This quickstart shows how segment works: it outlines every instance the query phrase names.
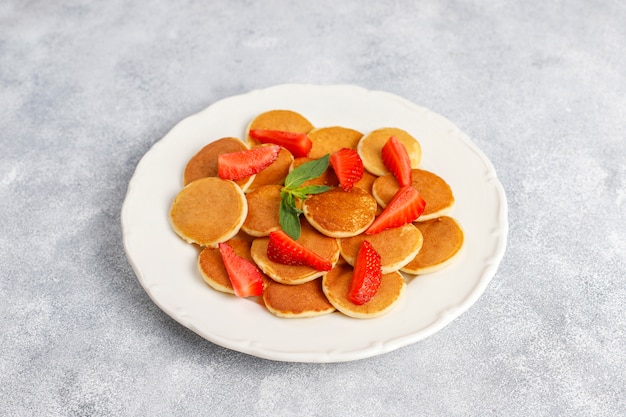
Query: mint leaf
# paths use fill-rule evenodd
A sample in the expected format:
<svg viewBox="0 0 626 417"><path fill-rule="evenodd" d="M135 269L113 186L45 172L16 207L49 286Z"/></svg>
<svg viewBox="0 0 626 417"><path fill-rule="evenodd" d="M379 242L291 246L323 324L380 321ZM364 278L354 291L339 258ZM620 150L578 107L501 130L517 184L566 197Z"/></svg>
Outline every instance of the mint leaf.
<svg viewBox="0 0 626 417"><path fill-rule="evenodd" d="M307 195L301 191L302 189L302 187L294 190L290 190L289 193L293 196L301 200L305 200L307 197Z"/></svg>
<svg viewBox="0 0 626 417"><path fill-rule="evenodd" d="M331 189L332 187L325 185L312 185L308 186L303 186L296 189L295 191L304 195L319 194L327 191Z"/></svg>
<svg viewBox="0 0 626 417"><path fill-rule="evenodd" d="M281 191L281 199L279 211L279 222L283 230L296 241L300 236L301 232L300 217L302 210L297 208L297 199L301 200L305 200L309 194L318 194L329 190L331 187L324 185L314 185L302 186L303 183L316 178L323 174L328 168L330 155L328 154L321 158L304 163L290 172L285 179L285 184Z"/></svg>
<svg viewBox="0 0 626 417"><path fill-rule="evenodd" d="M291 237L295 240L299 238L301 233L301 228L299 216L302 212L296 206L295 196L288 192L281 192L281 201L279 211L279 222L283 230Z"/></svg>
<svg viewBox="0 0 626 417"><path fill-rule="evenodd" d="M296 197L298 196L292 193L287 193L286 198L285 196L286 201L294 212L298 214L301 214L302 212L303 211L298 208L297 209L297 204Z"/></svg>
<svg viewBox="0 0 626 417"><path fill-rule="evenodd" d="M289 189L293 189L298 187L308 180L316 178L323 174L327 170L329 163L329 154L328 154L321 158L307 162L299 166L290 172L285 179L285 187Z"/></svg>

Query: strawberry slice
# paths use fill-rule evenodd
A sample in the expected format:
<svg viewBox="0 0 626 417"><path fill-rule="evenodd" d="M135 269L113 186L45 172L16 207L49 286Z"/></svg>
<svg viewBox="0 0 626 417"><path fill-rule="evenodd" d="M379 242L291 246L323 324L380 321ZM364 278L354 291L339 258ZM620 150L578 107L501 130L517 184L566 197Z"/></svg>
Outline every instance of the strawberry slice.
<svg viewBox="0 0 626 417"><path fill-rule="evenodd" d="M357 151L353 149L343 148L331 154L329 161L340 183L340 185L344 191L349 191L353 186L357 182L363 177L363 163Z"/></svg>
<svg viewBox="0 0 626 417"><path fill-rule="evenodd" d="M255 264L244 258L236 254L231 246L226 243L219 243L218 247L224 264L235 293L238 297L260 296L263 292L263 288L264 284L262 276Z"/></svg>
<svg viewBox="0 0 626 417"><path fill-rule="evenodd" d="M355 261L353 275L347 298L354 304L361 305L371 300L376 293L380 285L382 278L381 257L371 244L365 240L360 247Z"/></svg>
<svg viewBox="0 0 626 417"><path fill-rule="evenodd" d="M238 180L256 174L270 165L276 160L280 151L280 146L276 145L270 145L237 152L220 154L218 157L218 176L223 179Z"/></svg>
<svg viewBox="0 0 626 417"><path fill-rule="evenodd" d="M384 164L395 177L401 187L412 185L411 163L408 153L405 147L395 136L391 136L389 140L385 144L382 149L382 159Z"/></svg>
<svg viewBox="0 0 626 417"><path fill-rule="evenodd" d="M319 271L327 271L332 269L332 263L305 247L300 243L293 239L288 234L281 230L269 233L269 243L267 251L268 258L274 262L287 265L302 266L308 266Z"/></svg>
<svg viewBox="0 0 626 417"><path fill-rule="evenodd" d="M379 215L365 232L365 234L372 235L388 229L398 227L413 222L423 213L426 203L417 190L411 186L406 186L399 189L391 200Z"/></svg>
<svg viewBox="0 0 626 417"><path fill-rule="evenodd" d="M250 137L262 143L271 143L279 145L285 148L296 158L308 156L312 146L312 142L306 133L299 133L275 130L253 129L248 132Z"/></svg>

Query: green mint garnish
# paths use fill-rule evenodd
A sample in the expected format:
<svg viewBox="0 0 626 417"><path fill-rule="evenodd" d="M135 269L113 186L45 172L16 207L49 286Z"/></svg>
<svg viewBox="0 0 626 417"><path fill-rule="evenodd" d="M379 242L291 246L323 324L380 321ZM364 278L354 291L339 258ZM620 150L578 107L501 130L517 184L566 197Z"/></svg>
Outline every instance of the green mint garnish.
<svg viewBox="0 0 626 417"><path fill-rule="evenodd" d="M285 179L285 188L290 189L296 188L303 184L304 182L318 177L324 173L328 167L329 163L329 153L322 158L306 162L290 172Z"/></svg>
<svg viewBox="0 0 626 417"><path fill-rule="evenodd" d="M308 195L321 193L329 190L331 187L324 185L316 185L302 186L303 183L309 180L317 178L327 170L329 163L329 153L322 158L304 163L290 172L285 179L285 184L281 191L281 201L279 213L279 219L282 229L291 237L295 240L299 238L301 233L300 221L299 217L302 212L297 206L297 200L305 200Z"/></svg>

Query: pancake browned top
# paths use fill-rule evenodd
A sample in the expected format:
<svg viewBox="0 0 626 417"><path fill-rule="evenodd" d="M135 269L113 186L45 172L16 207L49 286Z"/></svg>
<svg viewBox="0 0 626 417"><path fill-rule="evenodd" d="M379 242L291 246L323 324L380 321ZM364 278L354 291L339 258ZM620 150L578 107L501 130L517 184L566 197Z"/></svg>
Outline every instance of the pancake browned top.
<svg viewBox="0 0 626 417"><path fill-rule="evenodd" d="M452 218L447 216L442 217L422 222L416 223L416 227L421 231L424 241L421 251L417 254L415 258L401 269L404 272L411 274L423 274L435 272L450 264L460 252L464 242L464 234L462 229L458 222Z"/></svg>
<svg viewBox="0 0 626 417"><path fill-rule="evenodd" d="M326 273L325 271L319 271L307 266L301 266L285 265L271 261L267 256L267 251L269 240L266 236L254 240L252 244L251 254L254 260L261 270L274 280L281 283L292 285L301 284L319 277ZM337 261L339 257L339 247L337 239L325 236L314 229L306 220L301 220L301 235L296 241L325 259L329 261L334 265Z"/></svg>
<svg viewBox="0 0 626 417"><path fill-rule="evenodd" d="M374 220L377 207L376 201L369 193L358 187L353 187L350 191L345 191L338 186L324 193L308 196L303 205L303 211L306 218L316 229L325 235L338 238L355 236L365 231Z"/></svg>
<svg viewBox="0 0 626 417"><path fill-rule="evenodd" d="M249 148L245 143L238 139L229 137L219 139L208 144L195 154L188 162L185 169L183 179L183 184L186 185L195 180L204 177L218 177L218 158L220 154L243 151ZM250 185L255 176L250 176L235 182L244 190Z"/></svg>
<svg viewBox="0 0 626 417"><path fill-rule="evenodd" d="M286 285L270 280L263 293L263 298L266 308L273 314L280 317L290 318L299 317L312 317L332 313L335 309L323 293L322 288L321 277L298 285Z"/></svg>
<svg viewBox="0 0 626 417"><path fill-rule="evenodd" d="M280 193L282 185L265 185L254 190L246 194L246 198L248 205L248 214L242 226L243 230L250 235L259 237L268 236L270 232L280 230L279 214L281 199Z"/></svg>
<svg viewBox="0 0 626 417"><path fill-rule="evenodd" d="M425 209L421 216L416 221L418 222L436 218L448 212L453 207L455 200L451 187L440 177L432 172L420 169L412 169L412 185L420 194L426 203ZM399 188L398 182L393 175L389 174L377 179L373 184L372 193L378 203L384 207L393 197Z"/></svg>
<svg viewBox="0 0 626 417"><path fill-rule="evenodd" d="M340 253L347 263L353 266L362 242L366 239L372 245L381 258L383 274L398 270L416 257L422 247L423 239L421 232L413 224L407 224L400 227L389 229L373 235L369 235L361 234L354 237L339 239Z"/></svg>
<svg viewBox="0 0 626 417"><path fill-rule="evenodd" d="M374 175L381 176L390 172L383 163L381 151L384 146L391 136L395 136L405 147L409 156L412 168L419 167L421 160L421 148L420 144L414 137L404 130L397 128L390 128L389 127L375 130L365 135L358 143L357 150L363 162L364 168Z"/></svg>
<svg viewBox="0 0 626 417"><path fill-rule="evenodd" d="M308 135L312 142L312 147L308 156L311 158L317 159L344 148L356 149L358 142L363 137L362 133L352 129L338 126L317 128L310 131Z"/></svg>
<svg viewBox="0 0 626 417"><path fill-rule="evenodd" d="M259 142L249 136L249 131L255 129L270 130L274 130L297 133L307 133L313 129L312 123L302 115L300 113L290 110L275 109L262 113L255 117L248 126L245 134L248 144L253 145L257 145Z"/></svg>
<svg viewBox="0 0 626 417"><path fill-rule="evenodd" d="M349 291L352 279L353 269L348 265L344 264L336 266L324 276L322 283L324 293L331 304L339 311L348 316L356 318L373 318L381 316L390 311L399 301L405 289L406 285L403 277L398 271L387 274L383 274L380 286L372 299L361 305L355 304L348 300L347 295Z"/></svg>
<svg viewBox="0 0 626 417"><path fill-rule="evenodd" d="M201 275L206 283L216 290L231 294L235 294L226 269L222 260L221 254L218 248L204 248L200 253L198 257L198 267ZM237 255L253 262L250 252L251 242L247 240L234 238L227 241ZM267 287L267 283L272 280L262 273L264 281L264 287Z"/></svg>
<svg viewBox="0 0 626 417"><path fill-rule="evenodd" d="M289 172L290 167L294 159L291 153L282 147L277 158L274 162L267 167L256 174L253 181L247 188L246 192L251 192L265 185L270 185L283 184L285 178Z"/></svg>
<svg viewBox="0 0 626 417"><path fill-rule="evenodd" d="M240 187L232 181L220 179L219 177L207 177L193 181L182 189L175 198L170 209L170 222L175 232L187 242L205 246L216 247L219 242L223 242L231 238L238 232L246 217L248 209L244 194Z"/></svg>

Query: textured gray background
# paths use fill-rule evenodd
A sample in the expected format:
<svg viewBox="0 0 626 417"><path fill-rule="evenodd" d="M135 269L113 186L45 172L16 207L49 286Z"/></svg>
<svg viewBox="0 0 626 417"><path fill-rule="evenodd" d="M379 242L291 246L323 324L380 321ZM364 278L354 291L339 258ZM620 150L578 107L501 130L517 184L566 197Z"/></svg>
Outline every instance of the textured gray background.
<svg viewBox="0 0 626 417"><path fill-rule="evenodd" d="M66 2L3 0L0 11L0 416L143 415L402 416L624 416L626 408L626 163L626 5L623 1L412 1L372 2L367 7L356 1L79 1ZM510 234L507 251L497 275L479 301L465 314L429 339L375 358L340 364L296 364L267 361L217 347L179 325L158 309L141 288L126 259L121 241L120 212L127 184L140 157L178 121L227 96L287 82L316 83L349 83L394 93L446 116L472 137L495 166L509 199Z"/></svg>

